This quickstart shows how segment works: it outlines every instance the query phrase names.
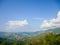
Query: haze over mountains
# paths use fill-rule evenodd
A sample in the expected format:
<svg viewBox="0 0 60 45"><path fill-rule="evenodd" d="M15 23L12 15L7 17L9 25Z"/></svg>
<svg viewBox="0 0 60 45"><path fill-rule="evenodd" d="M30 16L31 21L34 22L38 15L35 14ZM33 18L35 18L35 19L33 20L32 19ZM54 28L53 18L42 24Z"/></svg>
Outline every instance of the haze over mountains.
<svg viewBox="0 0 60 45"><path fill-rule="evenodd" d="M38 37L38 35L42 35L47 34L51 32L53 32L55 34L60 34L60 28L53 28L55 29L50 29L45 31L41 31L33 32L0 32L0 37L10 39L17 39L15 38L22 39L20 38L24 39L22 38L27 38L31 36L35 36L34 35Z"/></svg>

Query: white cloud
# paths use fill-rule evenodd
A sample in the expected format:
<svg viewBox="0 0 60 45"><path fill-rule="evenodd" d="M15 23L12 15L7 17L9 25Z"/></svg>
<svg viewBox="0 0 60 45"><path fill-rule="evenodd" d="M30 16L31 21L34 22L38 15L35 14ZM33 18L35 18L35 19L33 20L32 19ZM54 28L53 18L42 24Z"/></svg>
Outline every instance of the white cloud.
<svg viewBox="0 0 60 45"><path fill-rule="evenodd" d="M49 20L44 20L41 26L40 25L40 29L48 29L56 27L60 27L60 10L57 14L57 17L52 19L48 21Z"/></svg>
<svg viewBox="0 0 60 45"><path fill-rule="evenodd" d="M17 20L19 21L15 20L17 21L9 21L6 23L7 25L6 29L8 30L11 29L15 29L19 27L21 27L27 25L28 25L28 24L27 20Z"/></svg>

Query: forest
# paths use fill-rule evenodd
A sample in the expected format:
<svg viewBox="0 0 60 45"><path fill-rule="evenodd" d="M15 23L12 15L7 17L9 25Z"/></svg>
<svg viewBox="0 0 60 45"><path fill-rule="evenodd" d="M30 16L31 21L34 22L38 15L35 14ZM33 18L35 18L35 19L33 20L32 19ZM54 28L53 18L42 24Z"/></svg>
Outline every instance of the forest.
<svg viewBox="0 0 60 45"><path fill-rule="evenodd" d="M8 39L4 38L0 38L0 45L60 45L60 34L59 33L53 34L55 33L51 32L50 33L42 35L43 36L31 36L26 39L25 37L25 39L17 40Z"/></svg>

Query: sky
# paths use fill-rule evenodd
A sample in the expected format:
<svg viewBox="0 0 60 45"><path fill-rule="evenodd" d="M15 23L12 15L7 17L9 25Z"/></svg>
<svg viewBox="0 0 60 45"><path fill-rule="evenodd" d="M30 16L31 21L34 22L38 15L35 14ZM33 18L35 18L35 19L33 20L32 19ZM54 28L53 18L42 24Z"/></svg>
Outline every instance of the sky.
<svg viewBox="0 0 60 45"><path fill-rule="evenodd" d="M60 0L0 0L0 32L32 32L39 31L43 31L47 29L53 28L60 27Z"/></svg>

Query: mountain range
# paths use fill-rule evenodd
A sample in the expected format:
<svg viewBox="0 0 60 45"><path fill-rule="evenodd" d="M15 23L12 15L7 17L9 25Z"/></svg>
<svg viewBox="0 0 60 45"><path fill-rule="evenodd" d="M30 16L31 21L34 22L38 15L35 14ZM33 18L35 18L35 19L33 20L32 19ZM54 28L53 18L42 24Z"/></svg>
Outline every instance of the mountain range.
<svg viewBox="0 0 60 45"><path fill-rule="evenodd" d="M15 39L13 40L18 39L19 40L20 39L27 38L31 36L38 36L46 34L52 32L55 34L59 34L60 32L60 28L57 28L53 29L49 29L45 31L41 31L33 32L0 32L0 37L10 39Z"/></svg>

